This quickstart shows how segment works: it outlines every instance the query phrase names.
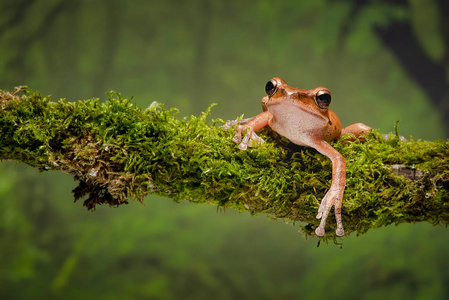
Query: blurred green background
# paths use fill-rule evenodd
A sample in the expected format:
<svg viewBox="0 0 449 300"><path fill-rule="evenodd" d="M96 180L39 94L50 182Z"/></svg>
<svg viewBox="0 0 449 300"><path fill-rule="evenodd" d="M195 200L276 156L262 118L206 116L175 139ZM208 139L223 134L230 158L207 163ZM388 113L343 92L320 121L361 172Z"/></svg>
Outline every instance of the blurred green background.
<svg viewBox="0 0 449 300"><path fill-rule="evenodd" d="M449 31L447 0L301 0L272 1L268 0L126 0L2 0L0 4L0 89L10 90L19 85L25 85L44 94L75 101L95 97L106 99L106 91L117 90L145 109L154 100L180 109L180 116L197 115L215 101L220 106L212 110L212 118L234 119L242 114L252 116L260 112L265 83L274 76L283 77L290 85L308 89L323 85L333 92L332 109L338 114L344 126L361 121L384 132L391 132L398 119L400 134L418 139L436 140L448 137ZM305 240L298 231L298 226L229 210L217 212L216 207L186 203L177 204L168 199L153 196L145 199L145 205L134 202L115 210L104 206L90 213L79 203L74 204L71 190L76 186L71 176L54 172L41 173L23 164L3 161L0 167L0 299L361 299L449 299L449 233L447 229L426 224L410 224L373 230L359 237L352 235L341 240L342 246L322 244L317 249L317 240Z"/></svg>

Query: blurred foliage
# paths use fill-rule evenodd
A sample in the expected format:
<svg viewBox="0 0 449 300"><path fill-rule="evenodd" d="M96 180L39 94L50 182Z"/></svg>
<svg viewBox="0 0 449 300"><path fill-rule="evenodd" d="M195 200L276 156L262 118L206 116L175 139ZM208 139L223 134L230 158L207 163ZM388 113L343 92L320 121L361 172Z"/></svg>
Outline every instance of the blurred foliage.
<svg viewBox="0 0 449 300"><path fill-rule="evenodd" d="M102 97L106 91L114 89L134 98L140 107L145 107L155 100L180 109L184 114L198 114L214 102L221 104L214 114L224 119L261 112L260 103L265 82L274 76L280 76L293 86L310 88L321 85L332 90L334 101L331 106L345 125L360 121L386 132L391 131L398 119L401 134L431 140L445 137L440 111L402 68L390 51L378 40L372 28L399 19L410 19L421 44L434 62L446 61L447 46L442 36L438 6L439 0L369 1L357 15L352 9L359 1L306 0L302 1L234 0L145 1L141 0L76 1L48 0L8 0L0 2L0 88L8 90L23 83L43 93L72 100ZM423 224L394 227L370 232L362 237L345 239L343 248L321 245L317 250L315 241L305 242L298 236L297 227L229 211L217 214L215 207L175 204L165 199L147 198L145 207L135 203L116 210L103 207L91 214L73 203L70 191L74 186L69 177L50 173L41 174L23 165L4 163L0 166L0 298L5 299L100 299L318 299L327 298L350 299L449 299L449 269L447 229ZM351 27L345 38L341 38L339 30L350 20ZM395 3L408 3L405 8Z"/></svg>

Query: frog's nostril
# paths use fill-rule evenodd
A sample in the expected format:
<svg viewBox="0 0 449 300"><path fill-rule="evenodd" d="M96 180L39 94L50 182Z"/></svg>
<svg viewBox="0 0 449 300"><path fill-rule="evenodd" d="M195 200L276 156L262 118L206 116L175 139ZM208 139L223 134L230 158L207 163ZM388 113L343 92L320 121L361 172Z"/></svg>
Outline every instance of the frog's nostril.
<svg viewBox="0 0 449 300"><path fill-rule="evenodd" d="M288 98L293 99L299 99L300 97L300 93L297 91L289 91L288 94Z"/></svg>

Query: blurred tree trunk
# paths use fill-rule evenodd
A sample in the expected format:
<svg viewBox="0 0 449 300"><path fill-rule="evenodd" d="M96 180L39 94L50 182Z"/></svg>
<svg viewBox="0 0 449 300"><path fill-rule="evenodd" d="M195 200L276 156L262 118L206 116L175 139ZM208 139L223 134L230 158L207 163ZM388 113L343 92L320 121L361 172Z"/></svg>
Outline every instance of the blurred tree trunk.
<svg viewBox="0 0 449 300"><path fill-rule="evenodd" d="M427 97L441 113L442 117L447 133L449 133L449 82L447 78L447 73L449 69L449 20L446 15L449 14L449 0L435 0L438 6L439 16L436 16L440 23L440 30L445 48L445 52L441 61L436 61L430 57L421 44L414 32L411 17L393 20L388 25L374 25L374 30L377 36L396 58L399 63L407 74L417 83L427 96ZM364 9L373 4L370 0L354 0L347 19L341 26L339 36L337 47L341 49L352 28L354 28L357 17ZM403 0L393 0L391 1L383 1L387 4L402 7L406 9L410 9L410 5L409 1Z"/></svg>
<svg viewBox="0 0 449 300"><path fill-rule="evenodd" d="M0 26L0 35L2 35L5 31L14 27L20 24L23 20L28 11L32 6L35 0L23 0L21 1L19 0L6 4L4 8L6 18L3 22L2 26Z"/></svg>
<svg viewBox="0 0 449 300"><path fill-rule="evenodd" d="M445 16L449 11L449 1L445 0L440 0L439 5L441 32L444 40L445 50L443 61L437 62L430 57L422 46L414 33L410 19L396 20L390 23L386 26L376 26L375 31L377 35L390 50L407 73L422 89L427 95L429 100L440 110L444 124L446 128L446 132L449 132L449 83L446 77L449 53L449 22Z"/></svg>
<svg viewBox="0 0 449 300"><path fill-rule="evenodd" d="M112 1L106 1L104 6L106 11L105 18L105 30L103 44L102 54L100 55L96 70L92 75L92 79L95 84L93 88L93 95L99 97L104 94L105 90L107 90L106 83L114 68L114 63L118 48L119 42L119 33L122 22L123 14L123 2L119 0L114 0Z"/></svg>
<svg viewBox="0 0 449 300"><path fill-rule="evenodd" d="M194 77L196 82L207 82L207 77L206 71L208 50L210 37L210 31L212 15L212 9L210 1L206 0L202 0L199 4L201 18L199 23L199 27L197 33L197 48L195 58L194 73L195 71ZM205 86L209 86L207 83Z"/></svg>
<svg viewBox="0 0 449 300"><path fill-rule="evenodd" d="M65 90L70 95L76 94L80 87L72 83L82 76L80 69L82 37L79 36L80 28L80 5L78 1L70 1L65 3L66 9L60 18L64 22L58 22L57 25L47 29L44 36L41 37L45 67L48 71L48 74L62 74L59 79L50 81L51 90L55 93L59 93Z"/></svg>
<svg viewBox="0 0 449 300"><path fill-rule="evenodd" d="M49 33L55 22L61 14L73 7L72 1L66 1L62 0L49 8L47 11L39 14L43 16L37 24L29 33L18 35L15 42L18 44L14 47L18 50L10 57L6 63L6 69L14 71L8 73L9 77L2 79L5 85L16 85L24 81L23 74L33 74L33 70L29 66L25 64L26 60L24 59L31 50L33 45L39 41ZM21 25L23 23L27 22L27 18L30 18L29 11L35 1L17 1L14 5L10 5L8 15L12 16L0 27L0 35L4 33L6 30L10 30ZM36 17L37 13L32 16Z"/></svg>

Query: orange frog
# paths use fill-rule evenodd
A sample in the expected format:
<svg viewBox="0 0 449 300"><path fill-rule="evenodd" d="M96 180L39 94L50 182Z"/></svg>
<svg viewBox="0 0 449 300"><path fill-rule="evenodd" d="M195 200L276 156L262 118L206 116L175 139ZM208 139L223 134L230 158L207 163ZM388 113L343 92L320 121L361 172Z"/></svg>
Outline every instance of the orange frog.
<svg viewBox="0 0 449 300"><path fill-rule="evenodd" d="M362 135L372 128L361 123L351 125L342 129L340 121L336 114L328 108L331 101L331 94L329 90L323 87L318 87L310 90L306 90L289 86L283 79L276 77L268 82L265 87L266 96L262 98L262 106L264 112L250 119L242 120L237 127L235 135L232 140L239 145L239 150L245 150L255 144L261 144L265 141L254 132L268 125L273 130L298 145L311 147L332 160L332 185L322 200L316 217L322 221L315 231L317 235L323 236L325 232L325 224L332 206L335 206L335 213L337 225L336 234L343 237L344 233L341 215L342 200L346 182L346 166L344 157L327 142L338 139L345 134L353 134L356 138ZM237 125L235 121L230 121L225 126Z"/></svg>

